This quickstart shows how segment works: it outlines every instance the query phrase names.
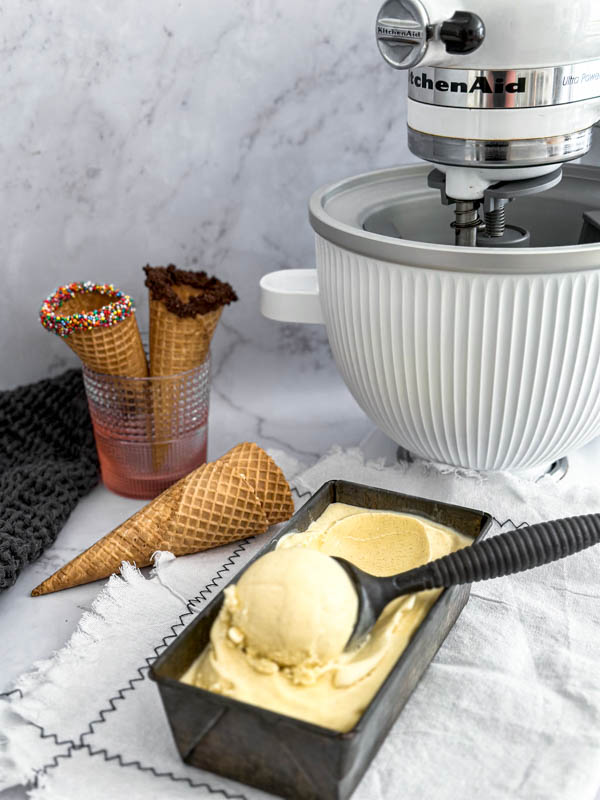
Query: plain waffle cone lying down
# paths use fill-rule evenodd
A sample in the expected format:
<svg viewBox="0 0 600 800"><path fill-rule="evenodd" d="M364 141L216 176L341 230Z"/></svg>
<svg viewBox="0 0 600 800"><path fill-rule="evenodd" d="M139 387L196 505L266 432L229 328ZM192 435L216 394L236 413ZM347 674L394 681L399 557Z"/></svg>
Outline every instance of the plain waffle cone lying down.
<svg viewBox="0 0 600 800"><path fill-rule="evenodd" d="M269 455L254 443L246 442L238 445L226 453L219 461L227 464L246 479L254 488L255 492L260 499L270 525L285 521L291 517L294 512L294 506L288 483L282 471Z"/></svg>
<svg viewBox="0 0 600 800"><path fill-rule="evenodd" d="M211 341L225 305L238 299L230 285L202 272L181 270L172 265L165 267L148 267L144 268L149 295L150 323L150 376L165 378L153 386L153 407L155 428L153 454L154 469L159 469L164 461L169 447L170 432L177 427L177 417L181 382L175 376L201 366L205 362L209 352Z"/></svg>
<svg viewBox="0 0 600 800"><path fill-rule="evenodd" d="M32 591L33 597L105 578L118 571L123 561L130 561L140 567L149 565L156 550L166 550L178 555L191 554L265 532L270 525L288 519L294 511L291 492L283 474L272 459L255 444L245 443L234 448L218 461L204 465L172 486L127 520L59 570ZM245 476L236 465L252 461L253 468ZM260 459L261 467L254 468Z"/></svg>
<svg viewBox="0 0 600 800"><path fill-rule="evenodd" d="M147 377L148 367L131 299L111 285L103 285L88 282L69 284L58 289L44 301L39 316L44 327L62 337L87 367L99 373L131 377Z"/></svg>

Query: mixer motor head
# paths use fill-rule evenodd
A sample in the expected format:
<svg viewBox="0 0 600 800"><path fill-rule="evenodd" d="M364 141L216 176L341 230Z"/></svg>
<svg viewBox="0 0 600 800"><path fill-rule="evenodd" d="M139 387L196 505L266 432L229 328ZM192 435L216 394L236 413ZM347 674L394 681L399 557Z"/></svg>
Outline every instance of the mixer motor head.
<svg viewBox="0 0 600 800"><path fill-rule="evenodd" d="M395 69L408 70L408 146L412 153L437 165L428 184L441 190L443 202L455 204L455 244L471 246L525 246L529 237L524 229L505 224L505 207L511 198L525 192L540 192L557 184L563 162L582 157L590 148L593 125L600 119L600 4L594 0L572 0L565 15L565 3L549 2L544 5L544 20L539 19L539 4L523 0L509 9L493 0L473 0L467 9L456 9L456 0L386 0L377 17L376 40L384 60ZM483 205L484 221L478 213Z"/></svg>

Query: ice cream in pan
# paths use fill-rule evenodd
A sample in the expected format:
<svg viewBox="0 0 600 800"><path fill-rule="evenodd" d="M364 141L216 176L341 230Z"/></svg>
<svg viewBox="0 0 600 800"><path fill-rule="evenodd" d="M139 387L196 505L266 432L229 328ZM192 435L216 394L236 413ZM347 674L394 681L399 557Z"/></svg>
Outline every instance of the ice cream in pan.
<svg viewBox="0 0 600 800"><path fill-rule="evenodd" d="M277 712L340 731L350 731L372 699L442 590L431 590L397 598L385 608L368 638L357 650L344 650L356 620L358 599L350 578L336 561L326 556L340 556L373 575L386 576L402 572L469 545L473 540L428 520L394 512L371 510L334 502L305 532L290 534L279 541L276 549L254 563L235 584L226 588L224 603L212 629L210 643L181 678L184 682Z"/></svg>
<svg viewBox="0 0 600 800"><path fill-rule="evenodd" d="M544 565L600 543L600 514L547 521L499 535L463 550L472 540L427 520L393 512L368 510L333 502L304 533L292 533L278 541L277 548L253 563L236 584L225 589L225 601L213 625L209 644L181 678L184 682L274 711L343 732L353 729L443 588L503 576ZM366 613L377 609L381 612L374 625L360 629Z"/></svg>

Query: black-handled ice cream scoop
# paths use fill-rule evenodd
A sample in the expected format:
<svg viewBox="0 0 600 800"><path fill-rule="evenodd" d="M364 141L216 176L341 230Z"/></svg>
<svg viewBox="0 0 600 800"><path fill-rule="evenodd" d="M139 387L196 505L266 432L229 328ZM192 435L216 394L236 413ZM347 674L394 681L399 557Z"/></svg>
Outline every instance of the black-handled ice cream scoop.
<svg viewBox="0 0 600 800"><path fill-rule="evenodd" d="M399 596L424 590L443 588L490 579L520 572L563 558L600 542L600 513L545 522L498 535L397 575L388 577L377 577L363 571L344 559L334 558L346 571L353 583L359 599L357 619L346 649L350 649L368 633L387 604Z"/></svg>

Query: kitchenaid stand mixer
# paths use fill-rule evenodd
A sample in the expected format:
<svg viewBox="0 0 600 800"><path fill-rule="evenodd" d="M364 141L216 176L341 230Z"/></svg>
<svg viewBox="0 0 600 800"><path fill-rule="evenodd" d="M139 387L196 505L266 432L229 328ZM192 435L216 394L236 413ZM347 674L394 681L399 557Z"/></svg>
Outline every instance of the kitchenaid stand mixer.
<svg viewBox="0 0 600 800"><path fill-rule="evenodd" d="M534 468L551 463L600 435L600 169L567 164L589 151L593 127L600 118L600 2L580 0L567 4L529 0L503 5L484 0L464 4L451 0L387 0L376 18L376 40L384 61L407 75L408 147L425 163L365 173L318 189L309 202L310 221L316 235L317 270L282 270L261 280L261 308L265 316L285 322L324 323L338 369L359 405L385 434L408 451L426 459L482 470Z"/></svg>
<svg viewBox="0 0 600 800"><path fill-rule="evenodd" d="M591 0L567 4L529 1L508 5L484 0L469 5L477 10L456 10L455 0L429 0L426 7L418 0L389 0L381 7L376 24L377 43L384 60L396 69L408 71L408 147L416 155L439 166L430 176L430 185L440 189L443 202L455 204L455 244L467 246L527 246L529 236L522 228L505 226L505 206L514 196L548 190L561 179L561 163L583 156L590 148L592 127L600 117L600 11L594 11ZM483 204L484 222L477 211Z"/></svg>

